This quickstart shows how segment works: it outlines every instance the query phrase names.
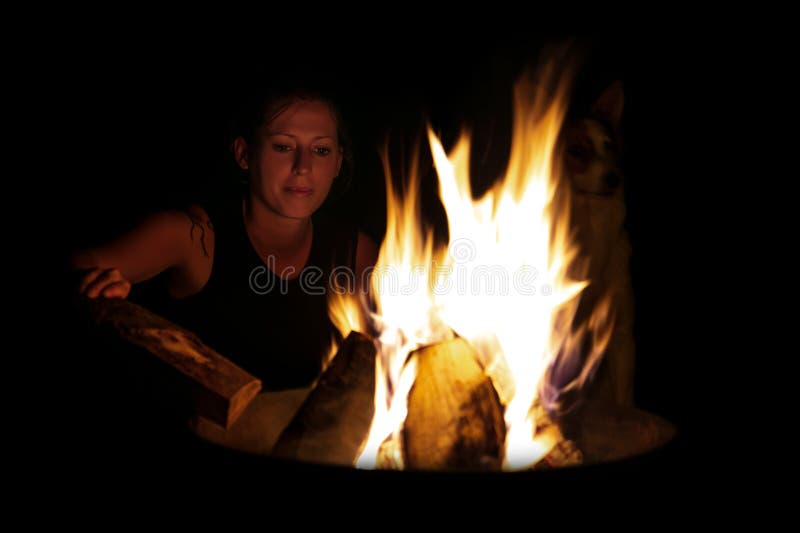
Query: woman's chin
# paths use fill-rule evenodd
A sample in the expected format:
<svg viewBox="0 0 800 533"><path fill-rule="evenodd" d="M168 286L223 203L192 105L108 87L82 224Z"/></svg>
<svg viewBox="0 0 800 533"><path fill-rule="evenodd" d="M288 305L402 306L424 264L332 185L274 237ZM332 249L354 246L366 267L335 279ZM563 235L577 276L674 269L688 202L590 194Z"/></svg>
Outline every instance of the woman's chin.
<svg viewBox="0 0 800 533"><path fill-rule="evenodd" d="M293 202L294 205L284 205L280 211L282 215L288 218L301 219L309 218L320 206L315 203L307 203L303 205L297 205Z"/></svg>
<svg viewBox="0 0 800 533"><path fill-rule="evenodd" d="M264 202L269 210L285 218L298 219L306 219L313 215L322 205L324 198L321 200L315 195L287 195L270 200L265 198Z"/></svg>

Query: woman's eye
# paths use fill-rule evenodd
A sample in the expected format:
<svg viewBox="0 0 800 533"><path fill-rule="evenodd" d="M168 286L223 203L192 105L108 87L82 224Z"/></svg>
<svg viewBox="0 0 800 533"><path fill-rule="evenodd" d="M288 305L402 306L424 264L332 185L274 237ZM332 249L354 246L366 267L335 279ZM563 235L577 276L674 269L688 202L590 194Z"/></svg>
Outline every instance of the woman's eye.
<svg viewBox="0 0 800 533"><path fill-rule="evenodd" d="M278 143L274 144L273 143L273 147L276 151L281 152L287 152L291 151L291 147L289 145L281 144L276 144Z"/></svg>
<svg viewBox="0 0 800 533"><path fill-rule="evenodd" d="M318 154L319 155L323 155L323 156L327 155L331 153L331 149L327 147L317 147L314 152Z"/></svg>

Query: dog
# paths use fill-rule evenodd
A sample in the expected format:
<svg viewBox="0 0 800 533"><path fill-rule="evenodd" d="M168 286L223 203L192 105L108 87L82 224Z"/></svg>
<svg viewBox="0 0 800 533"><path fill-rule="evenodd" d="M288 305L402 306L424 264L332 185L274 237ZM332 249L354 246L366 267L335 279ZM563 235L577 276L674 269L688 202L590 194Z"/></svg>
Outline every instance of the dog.
<svg viewBox="0 0 800 533"><path fill-rule="evenodd" d="M570 222L579 250L580 261L575 270L582 270L590 284L583 291L574 324L585 322L603 298L610 297L613 322L611 336L595 377L585 392L587 397L620 405L632 406L634 402L634 389L633 385L635 350L633 333L634 301L629 265L631 254L631 246L624 225L626 213L622 164L622 137L620 127L624 102L623 82L615 81L606 88L590 107L589 111L567 119L561 137L564 168L570 190Z"/></svg>

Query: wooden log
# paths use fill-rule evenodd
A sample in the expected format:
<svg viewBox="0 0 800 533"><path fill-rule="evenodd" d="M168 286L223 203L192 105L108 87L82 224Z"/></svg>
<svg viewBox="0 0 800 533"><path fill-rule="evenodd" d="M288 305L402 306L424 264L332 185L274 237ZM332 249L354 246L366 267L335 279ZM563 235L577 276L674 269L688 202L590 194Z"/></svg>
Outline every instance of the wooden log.
<svg viewBox="0 0 800 533"><path fill-rule="evenodd" d="M533 407L534 417L536 424L536 435L544 437L554 442L553 447L536 463L532 466L532 470L547 470L583 464L583 454L574 441L565 437L558 421L552 419L542 405L540 401L536 400Z"/></svg>
<svg viewBox="0 0 800 533"><path fill-rule="evenodd" d="M674 425L657 415L636 408L603 402L587 401L574 411L563 416L560 424L567 438L573 440L582 453L584 464L601 463L625 459L641 455L659 448L671 441L675 436L677 431Z"/></svg>
<svg viewBox="0 0 800 533"><path fill-rule="evenodd" d="M374 412L375 366L376 349L373 340L353 330L343 342L334 358L291 422L278 439L272 455L279 458L349 466L354 465L369 433Z"/></svg>
<svg viewBox="0 0 800 533"><path fill-rule="evenodd" d="M505 429L501 404L491 381L480 366L470 345L464 339L455 339L418 350L411 356L418 357L418 374L408 398L408 413L403 430L407 469L439 470L454 469L499 470L501 466Z"/></svg>
<svg viewBox="0 0 800 533"><path fill-rule="evenodd" d="M280 436L294 417L302 404L309 395L311 387L275 391L263 391L258 394L243 412L235 424L230 428L226 429L199 416L190 420L190 428L196 436L215 445L234 450L251 454L267 456L271 454Z"/></svg>
<svg viewBox="0 0 800 533"><path fill-rule="evenodd" d="M92 321L98 326L111 330L123 340L143 348L182 374L190 380L196 413L226 428L230 428L261 388L261 381L248 373L206 345L194 334L142 307L126 300L115 298L82 299L82 304L87 310Z"/></svg>

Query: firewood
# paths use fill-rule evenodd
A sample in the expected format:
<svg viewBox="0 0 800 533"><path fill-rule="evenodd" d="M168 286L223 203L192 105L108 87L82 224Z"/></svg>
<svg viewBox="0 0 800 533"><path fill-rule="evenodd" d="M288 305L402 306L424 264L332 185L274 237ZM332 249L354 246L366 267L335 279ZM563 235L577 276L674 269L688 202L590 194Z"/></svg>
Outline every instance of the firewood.
<svg viewBox="0 0 800 533"><path fill-rule="evenodd" d="M274 457L312 462L353 466L368 436L374 412L375 362L376 351L373 341L364 335L353 331L343 342L330 364L295 416L279 438L273 451Z"/></svg>
<svg viewBox="0 0 800 533"><path fill-rule="evenodd" d="M587 401L576 410L562 417L561 424L565 435L574 441L583 454L585 464L608 462L629 458L649 452L663 446L673 439L676 434L675 426L660 416L635 408L604 403Z"/></svg>
<svg viewBox="0 0 800 533"><path fill-rule="evenodd" d="M538 461L530 468L534 470L547 470L570 466L576 466L583 463L583 454L574 441L565 438L558 420L553 420L538 398L532 408L534 420L536 421L536 435L554 442L552 448Z"/></svg>
<svg viewBox="0 0 800 533"><path fill-rule="evenodd" d="M93 323L100 327L111 331L124 341L143 348L188 378L191 384L196 413L226 428L230 428L261 388L261 381L248 373L206 345L193 333L140 306L126 300L115 298L109 299L100 297L81 301Z"/></svg>
<svg viewBox="0 0 800 533"><path fill-rule="evenodd" d="M463 469L499 470L502 460L505 427L501 405L491 381L480 366L470 345L464 339L455 339L417 350L412 356L418 358L418 374L408 398L408 412L403 431L405 441L406 469Z"/></svg>
<svg viewBox="0 0 800 533"><path fill-rule="evenodd" d="M405 463L402 438L395 438L392 436L382 442L379 447L376 459L376 469L385 470L394 470L399 471L405 469Z"/></svg>
<svg viewBox="0 0 800 533"><path fill-rule="evenodd" d="M190 429L198 437L215 445L234 450L251 454L269 456L281 434L292 420L310 392L311 387L275 391L262 391L254 399L231 428L225 429L201 416L193 417L190 422Z"/></svg>

